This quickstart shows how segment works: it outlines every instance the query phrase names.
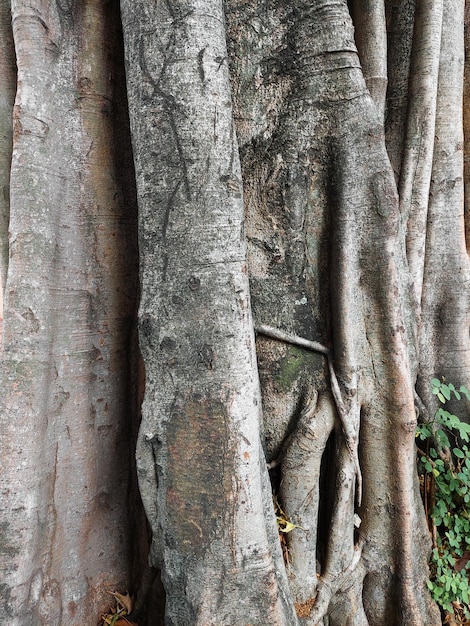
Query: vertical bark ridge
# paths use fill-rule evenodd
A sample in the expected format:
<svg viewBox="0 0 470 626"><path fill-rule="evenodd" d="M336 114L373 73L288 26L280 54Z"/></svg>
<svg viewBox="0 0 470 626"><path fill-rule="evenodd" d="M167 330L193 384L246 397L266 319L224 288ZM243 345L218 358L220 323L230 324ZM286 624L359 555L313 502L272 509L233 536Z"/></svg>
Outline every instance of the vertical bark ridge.
<svg viewBox="0 0 470 626"><path fill-rule="evenodd" d="M321 463L327 442L336 422L334 404L329 394L323 393L316 396L314 402L307 403L286 446L282 459L282 478L279 495L288 519L298 527L292 530L287 539L289 550L289 573L295 602L304 603L315 594L318 582L317 575L317 553Z"/></svg>
<svg viewBox="0 0 470 626"><path fill-rule="evenodd" d="M466 243L467 251L470 250L470 5L465 2L464 19L464 91L463 114L464 142L464 190L465 196L464 209L465 225Z"/></svg>
<svg viewBox="0 0 470 626"><path fill-rule="evenodd" d="M419 319L423 274L429 189L432 169L437 90L443 7L442 1L426 0L418 0L416 6L408 99L407 126L399 184L400 206L403 221L406 225L406 240L407 254L416 318Z"/></svg>
<svg viewBox="0 0 470 626"><path fill-rule="evenodd" d="M429 540L422 515L422 506L417 490L414 462L414 440L416 424L413 394L413 388L403 307L406 302L406 285L402 281L400 257L398 202L392 195L388 199L390 214L373 237L377 249L362 257L367 267L372 258L376 268L364 267L362 288L365 299L368 341L375 347L382 346L372 354L373 373L365 374L366 379L374 381L374 388L367 393L366 408L362 422L362 443L363 459L367 467L372 467L374 454L372 441L382 441L382 454L375 459L388 478L379 482L370 479L365 488L364 505L360 512L363 522L359 531L365 538L364 555L367 573L364 591L365 608L370 624L405 624L438 623L436 613L426 593L426 550ZM381 567L377 565L385 553L390 554ZM388 231L382 240L378 233L385 227ZM390 606L388 599L395 596L395 604ZM383 602L376 601L383 593Z"/></svg>
<svg viewBox="0 0 470 626"><path fill-rule="evenodd" d="M369 568L376 569L378 559L382 562L381 570L390 574L375 578L376 590L372 593L376 601L378 594L398 593L401 599L394 616L378 615L367 599L366 613L371 624L387 623L420 624L424 615L429 619L432 612L427 601L422 602L425 579L421 576L419 592L408 585L415 575L417 537L412 519L421 511L420 502L415 499L413 462L415 417L408 346L409 333L406 327L403 305L406 301L406 281L402 282L403 256L400 241L398 198L379 123L366 99L359 106L361 113L352 110L347 114L340 110L335 127L342 129L335 140L339 147L336 160L341 166L338 188L341 192L339 208L357 228L355 235L343 235L344 225L338 221L336 236L345 258L354 268L345 273L338 264L337 274L349 277L348 289L338 287L342 297L333 307L338 326L350 320L344 328L354 326L356 334L354 343L337 342L339 364L354 357L358 365L359 381L357 392L360 406L366 406L361 423L364 440L368 440L368 431L372 428L375 433L375 445L381 442L383 454L381 463L389 467L381 484L366 478L364 485L364 504L359 513L363 520L360 530L365 539L364 558ZM394 503L396 513L385 523L382 515L380 525L369 507L386 506L387 498ZM400 540L395 544L393 536L400 527ZM383 433L379 436L378 425L384 419ZM370 161L362 162L361 154L369 154ZM366 593L371 593L369 572ZM387 442L397 442L392 452ZM419 567L426 568L422 556ZM376 347L375 351L369 352L369 344ZM399 471L393 470L398 460ZM350 231L355 229L347 223Z"/></svg>
<svg viewBox="0 0 470 626"><path fill-rule="evenodd" d="M468 373L470 369L469 317L470 267L465 241L464 210L464 139L462 131L462 93L464 62L464 2L454 0L445 15L441 47L435 145L426 236L427 237L422 304L422 325L420 339L420 359L419 392L425 401L430 415L434 415L435 407L430 388L430 379L435 376L444 376L456 385L468 384ZM462 413L461 405L457 410Z"/></svg>
<svg viewBox="0 0 470 626"><path fill-rule="evenodd" d="M16 1L11 4L18 71L18 91L15 106L11 183L10 256L5 302L4 350L2 356L2 487L2 519L6 519L5 536L6 553L2 555L3 604L1 608L2 621L21 626L88 622L109 604L105 586L127 585L129 528L126 507L129 476L128 437L127 356L135 297L135 249L132 205L124 207L113 165L113 70L114 38L103 39L103 28L117 23L116 4L111 12L96 1L85 2L73 14L66 3ZM79 49L84 54L77 63Z"/></svg>
<svg viewBox="0 0 470 626"><path fill-rule="evenodd" d="M377 108L380 120L384 119L388 79L387 74L387 34L385 8L384 0L377 1L365 0L353 0L352 5L352 17L355 28L355 39L365 81L372 98Z"/></svg>
<svg viewBox="0 0 470 626"><path fill-rule="evenodd" d="M13 109L16 87L16 63L11 23L11 11L10 2L3 2L0 8L0 39L2 43L0 50L0 343L2 334L3 304L3 294L7 275L9 249L8 244L10 171L12 151Z"/></svg>

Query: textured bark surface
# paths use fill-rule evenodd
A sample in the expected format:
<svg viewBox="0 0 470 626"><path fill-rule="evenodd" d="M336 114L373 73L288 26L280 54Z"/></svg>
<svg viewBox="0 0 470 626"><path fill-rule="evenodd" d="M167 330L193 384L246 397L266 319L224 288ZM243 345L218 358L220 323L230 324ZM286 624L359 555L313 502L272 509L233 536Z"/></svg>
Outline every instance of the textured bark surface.
<svg viewBox="0 0 470 626"><path fill-rule="evenodd" d="M236 626L434 626L442 621L425 588L430 543L415 470L415 422L435 412L429 379L444 376L455 384L469 384L469 268L465 232L468 168L468 76L464 77L467 13L461 0L120 0L89 0L11 0L0 7L0 273L5 300L0 379L0 621L18 626L95 625L110 602L105 589L135 590L147 553L147 532L136 492L136 475L152 537L140 605L147 606L146 624ZM280 538L275 516L285 516L295 527ZM142 399L142 420L137 438L137 411Z"/></svg>
<svg viewBox="0 0 470 626"><path fill-rule="evenodd" d="M234 3L228 22L245 190L252 294L255 323L271 325L330 345L353 440L361 439L363 502L355 508L362 520L359 533L365 540L359 565L357 555L363 542L354 540L354 462L348 453L345 429L334 423L330 381L324 376L325 362L306 353L260 340L259 353L268 459L281 455L280 503L299 527L287 536L292 562L288 568L296 603L303 603L318 594L307 623L317 623L328 609L334 620L374 624L431 623L437 619L434 611L426 607L425 577L426 529L419 521L421 513L413 469L415 416L409 350L413 358L412 329L407 327L407 280L395 182L385 150L379 90L373 92L378 103L371 100L360 67L346 4L339 2L298 3L282 17L283 33L276 43L268 35L262 44L251 19L266 12L265 24L280 17L269 3ZM364 607L350 601L345 618L345 596L358 593L364 577ZM330 477L321 490L320 472L322 456ZM335 434L333 450L324 455L325 443L332 430ZM259 49L261 58L242 56L246 49ZM319 508L322 539L315 537ZM267 68L255 84L251 77L261 68ZM321 517L322 502L329 500L328 509ZM331 498L331 486L336 484L336 498Z"/></svg>
<svg viewBox="0 0 470 626"><path fill-rule="evenodd" d="M464 181L463 158L464 142L462 112L464 60L464 43L463 38L464 6L462 2L451 2L443 17L437 100L433 166L430 184L423 275L422 311L419 328L420 349L418 391L431 411L433 406L427 382L431 376L443 376L459 385L467 383L470 370L470 268L465 239L464 208ZM461 405L456 411L462 411Z"/></svg>
<svg viewBox="0 0 470 626"><path fill-rule="evenodd" d="M0 39L2 43L0 47L0 339L1 337L3 310L3 294L8 264L8 235L9 213L9 185L12 143L12 114L16 88L16 66L11 24L10 2L3 2L0 8Z"/></svg>
<svg viewBox="0 0 470 626"><path fill-rule="evenodd" d="M260 455L260 402L246 263L241 173L232 114L222 2L163 2L151 7L145 2L122 2L131 121L140 211L139 230L142 293L139 315L139 333L146 370L146 392L137 455L141 492L153 533L151 564L162 568L162 579L167 593L166 624L293 624L296 620L293 605L285 602L287 586L272 508L266 516L267 471ZM243 603L235 590L243 588ZM144 30L134 28L135 23L146 25Z"/></svg>
<svg viewBox="0 0 470 626"><path fill-rule="evenodd" d="M117 82L123 80L122 67L115 68L120 56L117 6L105 8L100 2L84 2L76 11L69 2L12 2L12 25L19 76L13 118L13 148L10 178L9 262L5 293L5 318L2 354L0 412L1 536L1 623L25 626L93 623L109 599L105 587L128 584L132 527L128 506L131 456L131 404L129 400L129 350L136 295L135 193L125 115Z"/></svg>

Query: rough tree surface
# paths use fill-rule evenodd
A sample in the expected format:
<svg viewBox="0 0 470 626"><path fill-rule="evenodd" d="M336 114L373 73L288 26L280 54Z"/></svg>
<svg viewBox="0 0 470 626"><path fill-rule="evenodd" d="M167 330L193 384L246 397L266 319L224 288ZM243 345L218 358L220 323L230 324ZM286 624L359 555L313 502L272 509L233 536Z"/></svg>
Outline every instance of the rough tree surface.
<svg viewBox="0 0 470 626"><path fill-rule="evenodd" d="M95 625L111 603L106 590L135 590L147 563L160 573L147 602L147 625L186 626L435 626L442 622L426 588L430 540L417 482L414 441L417 421L435 413L429 380L443 375L457 385L470 383L470 272L465 232L469 119L461 107L469 92L465 63L465 0L107 0L10 0L0 6L0 273L3 302L0 416L0 622L14 626ZM296 526L279 540L276 511ZM149 527L147 532L138 497L135 474Z"/></svg>

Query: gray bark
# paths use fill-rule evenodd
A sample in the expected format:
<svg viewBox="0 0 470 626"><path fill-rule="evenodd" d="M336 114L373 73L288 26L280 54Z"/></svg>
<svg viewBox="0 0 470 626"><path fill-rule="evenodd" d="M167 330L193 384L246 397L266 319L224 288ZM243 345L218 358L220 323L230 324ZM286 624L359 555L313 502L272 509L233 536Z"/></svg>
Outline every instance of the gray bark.
<svg viewBox="0 0 470 626"><path fill-rule="evenodd" d="M272 508L266 516L267 470L262 460L259 435L260 401L246 262L241 172L232 114L222 2L189 0L183 3L161 2L151 7L145 2L122 2L131 123L139 198L139 232L142 294L139 313L139 333L146 373L145 394L137 455L141 492L153 533L150 564L162 567L162 578L167 593L166 624L297 623L293 607L286 600L287 586ZM243 603L235 590L244 589ZM133 25L146 24L142 31Z"/></svg>
<svg viewBox="0 0 470 626"><path fill-rule="evenodd" d="M11 25L10 2L3 2L0 8L0 36L2 43L0 47L0 337L1 335L1 324L3 309L3 294L8 264L8 243L9 203L9 184L12 146L12 115L16 86L16 65Z"/></svg>
<svg viewBox="0 0 470 626"><path fill-rule="evenodd" d="M258 36L252 15L261 14L270 27L279 15L266 4L240 8L236 3L229 19L235 98L244 176L253 307L256 324L268 324L331 345L349 423L356 440L360 429L364 491L362 506L356 510L362 519L360 533L366 538L360 566L351 572L360 543L354 548L354 463L347 453L339 426L335 427L336 452L326 458L336 495L319 524L325 526L319 570L311 572L319 551L311 527L331 485L315 490L325 439L333 429L327 415L334 410L323 359L264 341L258 344L268 459L281 453L281 492L283 505L300 527L307 527L311 543L309 557L304 530L293 530L288 539L293 561L289 568L294 596L299 604L318 593L309 623L317 623L325 612L338 612L352 623L366 623L361 603L350 603L348 618L344 616L344 591L365 574L364 597L369 624L398 624L406 614L406 623L434 622L434 610L426 608L424 584L425 559L426 529L419 523L420 504L412 468L415 417L410 363L415 362L408 309L407 282L396 191L380 125L380 110L372 102L361 73L346 6L336 3L299 3L275 30L278 41ZM399 587L402 604L388 605L394 586ZM257 49L260 56L239 62L245 49ZM256 76L258 67L267 68L264 74ZM395 543L398 526L402 541ZM370 480L370 475L381 476L380 481ZM302 561L293 557L302 552Z"/></svg>
<svg viewBox="0 0 470 626"><path fill-rule="evenodd" d="M129 158L114 159L115 136L126 132L113 114L113 80L117 75L111 61L117 42L103 37L105 14L99 3L89 2L75 13L67 3L14 0L11 8L18 77L13 123L13 144L10 177L9 261L5 292L5 310L0 377L0 448L1 590L0 623L22 626L90 623L109 600L107 585L128 585L132 523L126 506L131 478L129 443L131 439L128 356L136 291L135 211L131 196L123 197L118 179L119 165L129 172ZM107 14L108 28L116 28L118 13Z"/></svg>
<svg viewBox="0 0 470 626"><path fill-rule="evenodd" d="M464 2L417 0L120 0L125 59L121 47L118 1L13 0L0 8L0 219L1 291L5 294L0 377L0 473L0 621L19 626L95 623L109 605L106 588L134 588L148 551L147 591L164 583L165 615L148 600L147 623L168 625L411 626L440 624L440 617L427 592L429 538L415 471L416 397L423 418L435 411L429 379L443 375L456 384L469 384L469 272L464 220L464 156L468 114L463 120ZM132 473L136 473L152 537L149 550ZM274 500L295 527L283 536L276 525ZM142 420L137 438L136 414L142 399ZM140 291L137 284L137 235L139 251ZM137 439L136 466L130 459Z"/></svg>
<svg viewBox="0 0 470 626"><path fill-rule="evenodd" d="M444 376L456 385L467 384L470 370L470 267L465 238L464 209L464 188L463 155L464 145L462 113L463 90L464 46L463 37L464 3L455 1L448 8L443 19L437 99L437 110L433 166L430 187L425 252L423 263L423 281L422 310L420 330L420 362L418 389L431 413L434 407L434 399L430 398L428 381L430 376ZM462 412L462 402L454 411Z"/></svg>

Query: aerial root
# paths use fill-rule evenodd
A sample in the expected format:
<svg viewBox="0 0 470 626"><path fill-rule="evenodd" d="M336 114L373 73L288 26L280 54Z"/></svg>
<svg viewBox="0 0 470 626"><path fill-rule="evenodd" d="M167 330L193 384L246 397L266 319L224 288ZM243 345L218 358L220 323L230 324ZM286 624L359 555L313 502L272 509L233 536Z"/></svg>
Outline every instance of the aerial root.
<svg viewBox="0 0 470 626"><path fill-rule="evenodd" d="M306 617L305 625L309 626L313 626L317 625L327 612L332 596L343 588L348 588L348 584L361 559L363 547L365 542L364 538L360 537L354 548L353 556L348 567L334 576L330 575L320 577L318 581L317 592L314 603L312 605L308 615L299 615L299 617Z"/></svg>
<svg viewBox="0 0 470 626"><path fill-rule="evenodd" d="M326 346L318 342L309 340L294 334L286 332L268 325L260 325L255 328L256 333L280 341L308 349L322 354L327 357L328 366L331 382L332 393L340 420L344 437L348 451L355 468L356 480L356 502L359 507L362 501L362 475L358 455L358 439L357 435L358 427L358 416L352 415L353 411L347 409L343 399L335 371L331 350Z"/></svg>

